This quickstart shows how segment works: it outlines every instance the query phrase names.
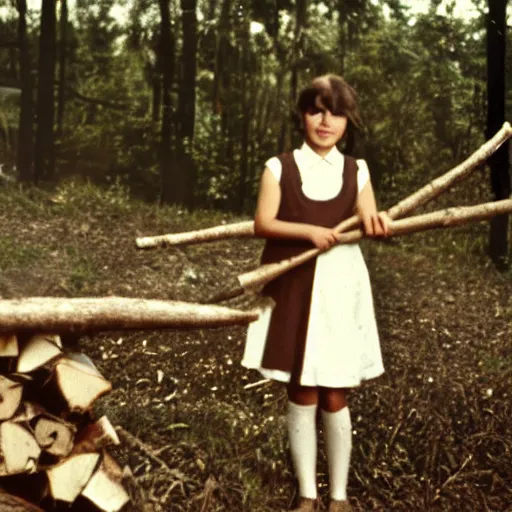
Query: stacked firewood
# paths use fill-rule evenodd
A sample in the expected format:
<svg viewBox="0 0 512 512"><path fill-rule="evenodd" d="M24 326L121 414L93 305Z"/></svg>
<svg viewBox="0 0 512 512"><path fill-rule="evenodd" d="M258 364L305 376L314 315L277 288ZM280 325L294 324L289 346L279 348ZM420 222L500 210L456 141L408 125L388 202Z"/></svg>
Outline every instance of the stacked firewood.
<svg viewBox="0 0 512 512"><path fill-rule="evenodd" d="M6 493L0 492L0 510L42 510L24 500L33 500L36 493L38 503L50 503L52 508L57 501L68 504L88 502L90 508L110 512L117 512L128 502L129 498L121 483L122 470L104 448L110 444L120 444L116 432L105 416L95 422L91 412L94 402L113 388L84 354L64 354L61 338L57 335L0 335L0 486ZM34 475L38 475L39 491L34 493Z"/></svg>

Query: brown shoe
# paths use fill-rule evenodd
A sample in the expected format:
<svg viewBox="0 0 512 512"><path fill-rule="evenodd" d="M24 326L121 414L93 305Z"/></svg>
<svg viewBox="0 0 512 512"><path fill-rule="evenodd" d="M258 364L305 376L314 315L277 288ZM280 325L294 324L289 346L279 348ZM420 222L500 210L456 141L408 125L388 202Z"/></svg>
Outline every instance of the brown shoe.
<svg viewBox="0 0 512 512"><path fill-rule="evenodd" d="M301 497L298 503L298 507L289 512L315 512L317 509L317 500L308 498Z"/></svg>
<svg viewBox="0 0 512 512"><path fill-rule="evenodd" d="M335 500L331 500L329 505L328 512L353 512L353 510L348 500L341 500L343 501Z"/></svg>

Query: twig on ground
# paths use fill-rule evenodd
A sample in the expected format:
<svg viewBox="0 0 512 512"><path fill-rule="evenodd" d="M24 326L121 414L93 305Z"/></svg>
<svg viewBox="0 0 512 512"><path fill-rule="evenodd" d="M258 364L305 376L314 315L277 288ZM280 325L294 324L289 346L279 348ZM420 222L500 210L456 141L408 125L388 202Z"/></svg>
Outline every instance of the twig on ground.
<svg viewBox="0 0 512 512"><path fill-rule="evenodd" d="M272 382L271 379L265 379L245 385L243 389L246 390L252 389L255 388L268 384Z"/></svg>
<svg viewBox="0 0 512 512"><path fill-rule="evenodd" d="M471 453L465 460L460 467L454 474L450 475L436 491L436 494L432 501L433 502L437 501L440 497L443 490L445 488L458 478L461 473L470 461L472 460L473 456Z"/></svg>
<svg viewBox="0 0 512 512"><path fill-rule="evenodd" d="M138 449L147 455L152 460L158 464L169 476L180 481L185 480L185 475L181 471L169 467L166 462L155 454L155 450L135 436L120 426L116 426L115 429L119 436L129 445L134 448Z"/></svg>

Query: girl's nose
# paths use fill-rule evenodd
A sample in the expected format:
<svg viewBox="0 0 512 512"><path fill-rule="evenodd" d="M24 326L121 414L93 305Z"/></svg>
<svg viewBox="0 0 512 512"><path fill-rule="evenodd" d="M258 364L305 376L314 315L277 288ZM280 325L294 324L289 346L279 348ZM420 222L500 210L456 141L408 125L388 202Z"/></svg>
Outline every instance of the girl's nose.
<svg viewBox="0 0 512 512"><path fill-rule="evenodd" d="M326 109L323 113L322 117L322 121L324 124L328 124L331 119L332 115L330 111Z"/></svg>

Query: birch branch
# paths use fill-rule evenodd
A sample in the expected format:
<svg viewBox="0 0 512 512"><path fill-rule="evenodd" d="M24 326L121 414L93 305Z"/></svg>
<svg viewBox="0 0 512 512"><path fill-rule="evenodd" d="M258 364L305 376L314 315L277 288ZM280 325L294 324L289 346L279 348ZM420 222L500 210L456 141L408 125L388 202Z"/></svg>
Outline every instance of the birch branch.
<svg viewBox="0 0 512 512"><path fill-rule="evenodd" d="M454 183L463 179L487 159L507 140L512 136L512 128L507 121L496 134L463 162L398 203L387 212L391 219L401 218L416 208L425 204L446 190ZM191 244L213 241L237 237L254 237L254 221L246 221L245 222L235 223L188 232L149 237L136 238L136 244L139 249L145 249L172 245ZM339 224L334 228L338 233L354 228L360 221L356 215ZM318 254L311 253L302 263Z"/></svg>
<svg viewBox="0 0 512 512"><path fill-rule="evenodd" d="M494 136L463 162L440 177L436 179L401 201L387 212L389 217L393 220L406 215L421 205L425 204L439 195L454 183L468 176L470 172L492 155L502 144L512 136L512 128L507 121L500 130ZM213 297L209 302L218 302L239 296L244 293L246 289L267 283L291 269L296 267L319 255L323 251L313 248L294 257L279 262L263 265L253 271L239 275L232 285ZM339 224L335 229L339 234L356 226L359 222L358 217L354 216Z"/></svg>
<svg viewBox="0 0 512 512"><path fill-rule="evenodd" d="M485 220L500 215L512 213L512 199L507 199L499 201L486 203L474 206L462 207L453 207L438 211L394 221L390 224L390 237L421 232L431 229L436 229L447 228ZM340 235L340 244L345 244L354 243L360 240L364 235L362 231L358 229Z"/></svg>
<svg viewBox="0 0 512 512"><path fill-rule="evenodd" d="M490 139L486 142L475 152L463 162L443 175L437 178L400 202L388 211L388 215L393 219L402 217L419 206L425 204L447 189L454 183L468 176L471 171L480 165L490 157L505 142L512 137L512 126L506 121L500 130Z"/></svg>
<svg viewBox="0 0 512 512"><path fill-rule="evenodd" d="M243 221L245 222L233 223L194 231L156 236L142 237L136 239L137 248L141 249L145 249L175 245L190 244L221 240L223 239L241 237L254 237L254 221Z"/></svg>
<svg viewBox="0 0 512 512"><path fill-rule="evenodd" d="M244 311L218 306L191 304L184 302L115 297L99 298L61 298L41 297L15 300L0 300L0 332L10 333L24 331L51 332L87 332L107 330L123 330L218 327L232 325L245 325L259 318L259 309Z"/></svg>
<svg viewBox="0 0 512 512"><path fill-rule="evenodd" d="M500 201L487 203L475 206L465 207L454 207L439 211L393 221L389 227L390 231L389 237L414 233L430 229L445 228L485 220L501 214L512 213L512 198ZM235 283L215 296L210 302L219 302L243 294L246 290L263 285L289 270L303 263L321 252L317 249L312 249L299 255L279 262L261 266L252 271L239 275ZM340 244L357 243L364 235L362 230L359 229L340 234Z"/></svg>

